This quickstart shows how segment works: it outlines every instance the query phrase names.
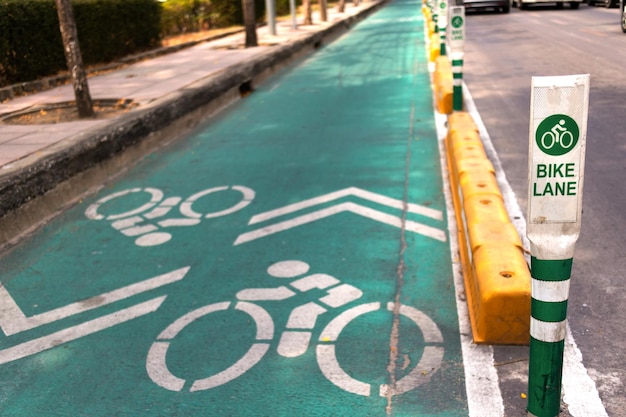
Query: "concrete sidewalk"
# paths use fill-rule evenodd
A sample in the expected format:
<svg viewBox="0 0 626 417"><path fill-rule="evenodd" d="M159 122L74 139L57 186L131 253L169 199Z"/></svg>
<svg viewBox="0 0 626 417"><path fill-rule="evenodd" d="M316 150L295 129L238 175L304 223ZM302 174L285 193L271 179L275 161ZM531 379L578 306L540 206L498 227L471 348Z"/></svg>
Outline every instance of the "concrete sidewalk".
<svg viewBox="0 0 626 417"><path fill-rule="evenodd" d="M52 214L69 201L78 197L107 177L119 171L149 151L188 130L213 113L241 96L240 89L247 90L281 68L307 55L383 5L385 1L376 0L363 2L357 6L348 3L344 13L338 13L334 8L328 10L328 22L322 22L316 13L313 25L304 26L299 16L297 29L293 29L291 19L277 23L277 35L270 35L267 25L258 29L259 47L244 49L244 33L239 33L124 67L89 79L90 92L94 100L131 100L135 107L118 117L51 124L36 124L20 125L0 121L0 247L31 227L33 223ZM0 120L12 114L41 106L75 100L71 84L0 103ZM51 190L61 191L59 196L49 195Z"/></svg>

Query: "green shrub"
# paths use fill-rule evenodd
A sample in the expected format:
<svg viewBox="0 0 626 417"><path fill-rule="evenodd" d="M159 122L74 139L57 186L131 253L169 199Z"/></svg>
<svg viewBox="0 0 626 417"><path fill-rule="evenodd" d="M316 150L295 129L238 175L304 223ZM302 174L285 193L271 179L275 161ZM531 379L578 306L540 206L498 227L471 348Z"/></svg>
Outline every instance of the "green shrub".
<svg viewBox="0 0 626 417"><path fill-rule="evenodd" d="M281 16L282 15L288 15L291 13L289 0L275 0L276 2L276 11L277 15ZM297 0L295 2L297 8L301 5L301 0Z"/></svg>
<svg viewBox="0 0 626 417"><path fill-rule="evenodd" d="M162 0L163 13L161 22L162 32L166 36L211 29L243 24L242 0ZM265 0L255 0L255 12L258 21L263 21L265 14ZM289 0L277 0L277 9L285 10L284 5L289 9Z"/></svg>
<svg viewBox="0 0 626 417"><path fill-rule="evenodd" d="M209 28L211 17L211 0L167 0L162 2L161 32L164 36L175 34L193 32Z"/></svg>
<svg viewBox="0 0 626 417"><path fill-rule="evenodd" d="M65 68L65 61L56 9L53 1L33 0L5 0L0 3L0 26L2 26L2 40L0 44L0 80L8 84L32 80L44 74L53 74Z"/></svg>
<svg viewBox="0 0 626 417"><path fill-rule="evenodd" d="M242 0L72 0L81 52L85 65L105 63L158 46L161 38L166 36L243 24ZM0 86L28 81L55 74L66 69L66 65L56 8L54 0L0 0ZM265 0L254 0L257 22L265 21ZM277 15L290 14L289 0L275 0Z"/></svg>
<svg viewBox="0 0 626 417"><path fill-rule="evenodd" d="M137 52L144 51L159 45L160 41L160 22L161 8L159 3L155 0L74 0L73 5L81 50L84 62L88 65L111 61Z"/></svg>
<svg viewBox="0 0 626 417"><path fill-rule="evenodd" d="M0 86L33 80L42 77L52 75L66 68L66 64L56 8L54 0L0 0ZM157 0L73 0L73 6L81 52L86 65L104 63L134 53L149 49L159 44L160 38L160 17L161 7Z"/></svg>

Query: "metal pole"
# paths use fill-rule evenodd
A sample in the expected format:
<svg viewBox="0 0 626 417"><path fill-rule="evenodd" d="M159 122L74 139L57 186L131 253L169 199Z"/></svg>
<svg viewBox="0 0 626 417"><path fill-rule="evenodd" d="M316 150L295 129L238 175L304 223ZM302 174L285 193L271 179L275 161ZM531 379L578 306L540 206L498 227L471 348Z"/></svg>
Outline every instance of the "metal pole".
<svg viewBox="0 0 626 417"><path fill-rule="evenodd" d="M292 21L292 29L296 30L298 26L297 27L296 11L295 0L290 0L290 9Z"/></svg>
<svg viewBox="0 0 626 417"><path fill-rule="evenodd" d="M266 8L267 20L269 31L270 34L274 36L276 35L276 19L275 4L275 0L266 0Z"/></svg>

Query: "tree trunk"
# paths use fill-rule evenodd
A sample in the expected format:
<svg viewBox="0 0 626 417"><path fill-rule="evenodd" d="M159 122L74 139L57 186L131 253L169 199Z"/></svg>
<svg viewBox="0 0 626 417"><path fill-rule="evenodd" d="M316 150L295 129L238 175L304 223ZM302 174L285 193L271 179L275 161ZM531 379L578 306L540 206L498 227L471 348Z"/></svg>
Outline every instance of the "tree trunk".
<svg viewBox="0 0 626 417"><path fill-rule="evenodd" d="M255 7L254 0L242 0L243 8L245 31L245 48L258 46L257 35L256 30Z"/></svg>
<svg viewBox="0 0 626 417"><path fill-rule="evenodd" d="M320 12L320 20L325 22L328 20L327 13L327 0L319 0Z"/></svg>
<svg viewBox="0 0 626 417"><path fill-rule="evenodd" d="M345 9L345 0L339 0L338 4L337 5L337 12L340 13L344 13Z"/></svg>
<svg viewBox="0 0 626 417"><path fill-rule="evenodd" d="M57 9L67 66L71 74L79 118L88 118L94 116L93 104L89 90L86 71L83 63L78 40L76 25L70 0L55 0Z"/></svg>
<svg viewBox="0 0 626 417"><path fill-rule="evenodd" d="M311 0L303 0L302 5L302 6L304 10L304 25L311 25L313 24L312 15L312 9Z"/></svg>

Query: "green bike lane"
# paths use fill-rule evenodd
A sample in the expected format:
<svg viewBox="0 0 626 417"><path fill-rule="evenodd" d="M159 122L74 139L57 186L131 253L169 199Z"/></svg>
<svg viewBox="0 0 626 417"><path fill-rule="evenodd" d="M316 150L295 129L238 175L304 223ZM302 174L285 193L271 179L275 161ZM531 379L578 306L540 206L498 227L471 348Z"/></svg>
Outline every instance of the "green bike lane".
<svg viewBox="0 0 626 417"><path fill-rule="evenodd" d="M295 416L468 415L443 184L432 103L420 2L395 0L302 63L269 80L255 92L166 149L150 155L133 168L51 222L2 257L0 361L0 415L5 416Z"/></svg>

